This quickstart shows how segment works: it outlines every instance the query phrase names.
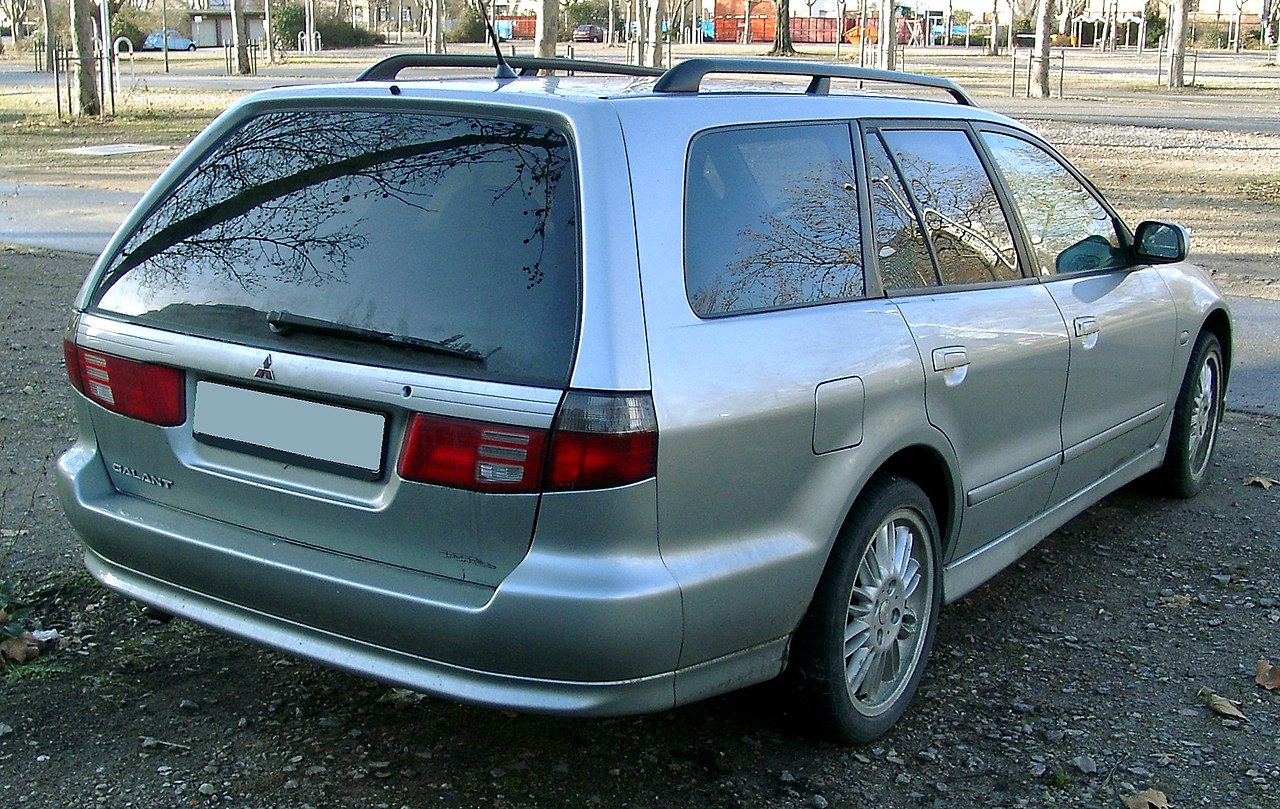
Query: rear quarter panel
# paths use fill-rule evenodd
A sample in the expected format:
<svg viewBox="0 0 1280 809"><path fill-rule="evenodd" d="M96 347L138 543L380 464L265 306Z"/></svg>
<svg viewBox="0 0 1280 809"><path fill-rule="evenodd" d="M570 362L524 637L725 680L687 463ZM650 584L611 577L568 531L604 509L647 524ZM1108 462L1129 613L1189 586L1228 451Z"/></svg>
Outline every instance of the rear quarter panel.
<svg viewBox="0 0 1280 809"><path fill-rule="evenodd" d="M654 398L660 427L658 482L659 541L663 559L681 587L685 620L685 641L680 663L687 666L786 635L793 631L808 606L833 542L857 493L884 460L903 447L922 443L947 458L950 448L928 424L924 409L924 381L919 356L901 314L883 297L707 320L696 317L687 300L683 272L683 197L686 150L693 132L742 118L743 105L705 99L681 107L681 99L642 99L619 105L637 208L636 222ZM822 424L815 448L818 387L834 382L836 422ZM861 382L862 400L844 395L859 388L844 382L856 378ZM779 99L782 105L819 99ZM817 104L805 103L811 120ZM797 114L778 108L774 117ZM832 443L831 434L849 436Z"/></svg>

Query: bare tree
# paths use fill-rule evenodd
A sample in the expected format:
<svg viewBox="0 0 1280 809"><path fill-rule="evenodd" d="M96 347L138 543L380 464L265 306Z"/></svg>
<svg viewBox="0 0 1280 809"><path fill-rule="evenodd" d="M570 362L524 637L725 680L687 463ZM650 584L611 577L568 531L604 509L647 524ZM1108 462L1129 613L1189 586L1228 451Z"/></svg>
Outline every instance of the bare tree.
<svg viewBox="0 0 1280 809"><path fill-rule="evenodd" d="M55 54L55 44L53 12L52 0L42 0L42 6L45 56L44 62L46 71L52 71Z"/></svg>
<svg viewBox="0 0 1280 809"><path fill-rule="evenodd" d="M559 31L559 0L542 0L536 22L535 39L535 52L538 57L555 57Z"/></svg>
<svg viewBox="0 0 1280 809"><path fill-rule="evenodd" d="M998 56L1000 51L998 36L999 20L999 0L993 0L990 30L990 55L994 56Z"/></svg>
<svg viewBox="0 0 1280 809"><path fill-rule="evenodd" d="M1036 28L1035 51L1036 67L1032 74L1032 82L1031 93L1040 97L1046 97L1050 96L1049 77L1049 60L1052 31L1052 17L1054 0L1040 0L1036 13Z"/></svg>
<svg viewBox="0 0 1280 809"><path fill-rule="evenodd" d="M71 19L72 47L75 55L77 82L78 116L96 116L101 114L102 108L96 68L95 43L92 16L89 0L71 0Z"/></svg>
<svg viewBox="0 0 1280 809"><path fill-rule="evenodd" d="M243 0L230 0L230 6L232 29L232 44L236 54L237 72L242 75L250 74L252 69L249 57L247 30L247 22L244 15Z"/></svg>
<svg viewBox="0 0 1280 809"><path fill-rule="evenodd" d="M1181 88L1185 86L1185 59L1187 39L1188 7L1188 0L1172 0L1170 8L1169 33L1170 53L1169 72L1166 85L1171 88Z"/></svg>
<svg viewBox="0 0 1280 809"><path fill-rule="evenodd" d="M1234 53L1239 53L1242 47L1243 35L1243 10L1247 0L1235 0L1236 9L1235 24L1235 37L1233 49Z"/></svg>
<svg viewBox="0 0 1280 809"><path fill-rule="evenodd" d="M30 0L0 0L0 9L10 21L12 38L15 48L21 38L30 6ZM2 52L3 45L2 38L0 38L0 52Z"/></svg>
<svg viewBox="0 0 1280 809"><path fill-rule="evenodd" d="M774 0L776 9L775 18L775 32L773 46L767 55L774 56L793 56L797 53L793 45L790 30L790 0Z"/></svg>
<svg viewBox="0 0 1280 809"><path fill-rule="evenodd" d="M662 50L663 39L661 26L664 16L665 0L649 0L647 26L648 31L646 52L642 53L643 64L656 67L661 66L663 61Z"/></svg>
<svg viewBox="0 0 1280 809"><path fill-rule="evenodd" d="M897 25L895 0L881 0L880 15L880 25L878 37L878 46L880 58L880 68L887 70L894 70L896 65L897 35Z"/></svg>

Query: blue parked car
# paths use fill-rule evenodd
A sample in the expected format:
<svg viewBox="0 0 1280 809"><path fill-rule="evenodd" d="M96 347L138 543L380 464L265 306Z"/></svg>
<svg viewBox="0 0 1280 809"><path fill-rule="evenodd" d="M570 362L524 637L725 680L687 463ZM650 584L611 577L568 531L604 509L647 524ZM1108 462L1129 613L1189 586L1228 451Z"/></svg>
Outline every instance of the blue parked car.
<svg viewBox="0 0 1280 809"><path fill-rule="evenodd" d="M165 39L167 34L167 50L178 50L195 51L197 47L196 43L190 39L185 37L175 30L170 29L166 31L154 31L145 38L143 45L143 50L161 50L165 48Z"/></svg>

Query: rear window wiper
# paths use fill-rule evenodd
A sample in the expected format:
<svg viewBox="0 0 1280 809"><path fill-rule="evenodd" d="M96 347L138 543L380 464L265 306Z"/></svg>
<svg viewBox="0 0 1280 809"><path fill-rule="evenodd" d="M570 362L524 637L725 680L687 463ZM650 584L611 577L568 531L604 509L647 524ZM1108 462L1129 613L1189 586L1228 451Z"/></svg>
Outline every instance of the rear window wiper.
<svg viewBox="0 0 1280 809"><path fill-rule="evenodd" d="M462 335L455 336L443 341L430 340L369 329L278 311L271 311L267 317L267 323L272 332L285 337L294 330L373 343L413 348L480 363L485 361L486 356L468 346L453 345Z"/></svg>

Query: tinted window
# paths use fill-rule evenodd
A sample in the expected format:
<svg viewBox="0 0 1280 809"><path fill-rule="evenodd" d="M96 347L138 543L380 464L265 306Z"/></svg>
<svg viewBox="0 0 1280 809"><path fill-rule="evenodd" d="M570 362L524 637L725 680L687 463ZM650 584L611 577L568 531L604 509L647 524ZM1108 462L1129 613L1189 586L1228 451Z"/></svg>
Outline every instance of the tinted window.
<svg viewBox="0 0 1280 809"><path fill-rule="evenodd" d="M1021 139L997 133L984 132L982 136L1007 183L1029 236L1041 275L1125 266L1126 259L1111 216L1092 194L1054 157L1038 146Z"/></svg>
<svg viewBox="0 0 1280 809"><path fill-rule="evenodd" d="M578 287L577 190L569 146L563 134L538 123L445 115L342 110L278 111L251 119L230 134L170 191L113 259L95 294L96 308L175 331L362 362L519 383L559 385L566 381L576 334ZM286 336L272 333L266 320L271 310L391 335L436 341L484 355L483 362L296 331Z"/></svg>
<svg viewBox="0 0 1280 809"><path fill-rule="evenodd" d="M849 129L844 125L800 126L722 130L700 135L691 148L686 181L685 243L687 295L695 312L702 316L770 309L861 296L864 288L858 208Z"/></svg>
<svg viewBox="0 0 1280 809"><path fill-rule="evenodd" d="M871 217L875 242L874 246L882 287L888 290L934 286L940 282L926 246L920 224L905 188L879 136L873 132L866 139L866 154L871 202Z"/></svg>
<svg viewBox="0 0 1280 809"><path fill-rule="evenodd" d="M965 132L953 130L884 130L883 135L921 212L943 284L968 284L1020 278L1012 236L991 181Z"/></svg>

